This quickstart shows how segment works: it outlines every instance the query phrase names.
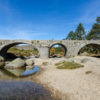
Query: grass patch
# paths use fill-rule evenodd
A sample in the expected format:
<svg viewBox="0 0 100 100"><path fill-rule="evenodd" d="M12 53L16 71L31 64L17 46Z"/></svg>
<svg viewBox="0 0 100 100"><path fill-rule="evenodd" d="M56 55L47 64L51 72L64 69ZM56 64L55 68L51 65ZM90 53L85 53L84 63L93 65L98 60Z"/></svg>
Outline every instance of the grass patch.
<svg viewBox="0 0 100 100"><path fill-rule="evenodd" d="M42 65L47 65L48 62L43 62Z"/></svg>
<svg viewBox="0 0 100 100"><path fill-rule="evenodd" d="M57 66L58 69L74 69L84 67L84 66L74 62L68 62L65 61L57 63L54 65Z"/></svg>
<svg viewBox="0 0 100 100"><path fill-rule="evenodd" d="M88 74L92 73L92 71L87 71L84 73Z"/></svg>

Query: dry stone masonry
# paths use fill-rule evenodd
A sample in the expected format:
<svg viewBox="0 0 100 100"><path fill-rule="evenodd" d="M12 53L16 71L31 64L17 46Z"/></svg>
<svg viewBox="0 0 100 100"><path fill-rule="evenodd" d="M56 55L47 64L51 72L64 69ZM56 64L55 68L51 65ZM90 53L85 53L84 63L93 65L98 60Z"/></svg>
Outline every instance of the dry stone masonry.
<svg viewBox="0 0 100 100"><path fill-rule="evenodd" d="M13 46L17 45L18 44L28 44L38 49L40 56L40 58L48 58L49 56L49 51L52 46L56 44L62 45L65 49L66 51L66 55L64 56L76 56L81 48L89 44L96 46L99 48L100 48L100 40L0 40L0 54L1 56L5 56L6 53L8 49L12 47Z"/></svg>

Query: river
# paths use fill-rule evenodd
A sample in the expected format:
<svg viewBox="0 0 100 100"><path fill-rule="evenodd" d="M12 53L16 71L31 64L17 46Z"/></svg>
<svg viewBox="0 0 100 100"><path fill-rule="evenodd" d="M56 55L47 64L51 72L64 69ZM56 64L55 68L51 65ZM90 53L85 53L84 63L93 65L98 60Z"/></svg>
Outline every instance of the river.
<svg viewBox="0 0 100 100"><path fill-rule="evenodd" d="M34 74L40 69L36 66L35 65L34 69L11 69L7 70L5 69L0 69L0 100L55 100L51 95L49 91L45 89L42 85L38 84L37 85L34 81Z"/></svg>

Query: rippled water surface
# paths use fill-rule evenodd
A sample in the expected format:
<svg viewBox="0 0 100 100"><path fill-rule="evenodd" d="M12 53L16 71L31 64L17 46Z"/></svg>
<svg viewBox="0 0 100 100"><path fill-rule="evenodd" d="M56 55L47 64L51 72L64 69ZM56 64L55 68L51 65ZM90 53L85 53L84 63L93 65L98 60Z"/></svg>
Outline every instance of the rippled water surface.
<svg viewBox="0 0 100 100"><path fill-rule="evenodd" d="M40 85L35 83L34 81L34 77L35 77L34 73L40 69L37 67L34 68L36 69L16 69L12 70L12 69L7 70L1 69L0 72L0 100L54 100L51 96L50 92L45 89ZM26 76L24 77L21 76Z"/></svg>
<svg viewBox="0 0 100 100"><path fill-rule="evenodd" d="M21 81L7 81L3 82L5 81L0 81L0 100L53 100L51 96L49 95L51 94L40 85L36 84L32 82L27 82L23 81L25 82Z"/></svg>

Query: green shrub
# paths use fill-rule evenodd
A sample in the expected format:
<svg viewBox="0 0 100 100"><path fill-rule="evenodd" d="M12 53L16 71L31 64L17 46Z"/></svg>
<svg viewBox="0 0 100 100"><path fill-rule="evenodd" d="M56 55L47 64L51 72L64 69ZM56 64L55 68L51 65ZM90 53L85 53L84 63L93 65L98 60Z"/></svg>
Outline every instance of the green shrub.
<svg viewBox="0 0 100 100"><path fill-rule="evenodd" d="M39 43L39 40L37 40L37 43Z"/></svg>

